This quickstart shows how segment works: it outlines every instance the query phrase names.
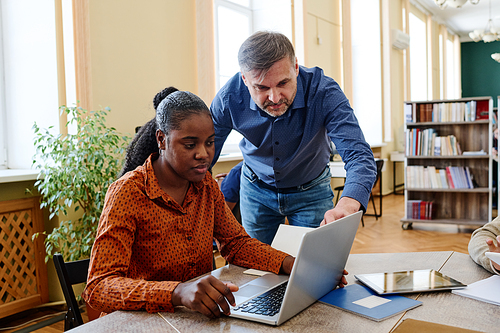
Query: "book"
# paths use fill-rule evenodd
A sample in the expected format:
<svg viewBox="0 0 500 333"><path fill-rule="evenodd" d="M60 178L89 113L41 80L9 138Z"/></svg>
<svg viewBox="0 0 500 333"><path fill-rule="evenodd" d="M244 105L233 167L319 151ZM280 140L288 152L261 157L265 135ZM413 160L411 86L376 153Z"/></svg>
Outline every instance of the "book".
<svg viewBox="0 0 500 333"><path fill-rule="evenodd" d="M468 188L472 189L473 187L474 189L474 185L472 181L472 175L471 175L469 167L467 167L469 166L465 167L466 176L467 180Z"/></svg>
<svg viewBox="0 0 500 333"><path fill-rule="evenodd" d="M369 288L359 284L355 284L333 290L318 300L321 302L335 307L364 317L376 321L381 321L395 315L414 308L422 304L423 302L398 295L378 295Z"/></svg>
<svg viewBox="0 0 500 333"><path fill-rule="evenodd" d="M408 123L412 123L413 121L413 112L412 107L413 109L413 104L405 104L404 107L405 121Z"/></svg>
<svg viewBox="0 0 500 333"><path fill-rule="evenodd" d="M489 119L489 101L487 100L479 100L481 101L476 101L476 118L474 119L478 120L485 119L485 120Z"/></svg>
<svg viewBox="0 0 500 333"><path fill-rule="evenodd" d="M403 320L403 322L398 325L392 333L413 333L428 332L451 333L479 333L480 331L473 330L461 328L453 326L446 325L430 322L408 318Z"/></svg>
<svg viewBox="0 0 500 333"><path fill-rule="evenodd" d="M453 295L454 294L493 304L500 306L500 275L495 275L490 277L476 282L468 285L466 288L460 289L452 290Z"/></svg>
<svg viewBox="0 0 500 333"><path fill-rule="evenodd" d="M455 188L455 187L450 170L450 167L447 167L445 168L448 182L448 187L451 188Z"/></svg>
<svg viewBox="0 0 500 333"><path fill-rule="evenodd" d="M446 171L445 169L439 169L439 174L441 178L442 189L443 188L448 188L448 182L447 178Z"/></svg>
<svg viewBox="0 0 500 333"><path fill-rule="evenodd" d="M487 153L483 150L482 149L479 151L465 151L464 150L463 155L470 156L479 155L477 156L483 155L487 155Z"/></svg>
<svg viewBox="0 0 500 333"><path fill-rule="evenodd" d="M441 154L441 137L437 136L436 136L434 140L434 156L440 156Z"/></svg>

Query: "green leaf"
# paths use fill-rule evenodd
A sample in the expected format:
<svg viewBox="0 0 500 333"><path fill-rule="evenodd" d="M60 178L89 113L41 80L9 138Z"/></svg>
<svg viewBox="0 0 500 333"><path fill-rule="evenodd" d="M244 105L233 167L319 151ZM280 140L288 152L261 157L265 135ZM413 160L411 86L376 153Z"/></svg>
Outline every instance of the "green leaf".
<svg viewBox="0 0 500 333"><path fill-rule="evenodd" d="M119 173L125 152L125 148L130 140L129 136L118 133L115 128L106 126L105 119L109 109L94 111L88 111L76 106L69 107L64 105L59 108L60 113L66 113L69 119L66 126L74 124L77 129L77 134L62 135L53 133L53 126L46 129L39 128L35 122L32 127L35 135L34 142L36 153L33 157L33 164L40 172L34 187L42 196L40 204L41 208L48 208L50 219L59 216L61 224L45 237L46 260L51 257L56 250L61 252L65 258L72 258L77 259L81 256L89 257L100 215L104 206L105 194L109 186ZM62 221L61 216L67 216L69 208L74 205L74 213L81 216L71 221Z"/></svg>

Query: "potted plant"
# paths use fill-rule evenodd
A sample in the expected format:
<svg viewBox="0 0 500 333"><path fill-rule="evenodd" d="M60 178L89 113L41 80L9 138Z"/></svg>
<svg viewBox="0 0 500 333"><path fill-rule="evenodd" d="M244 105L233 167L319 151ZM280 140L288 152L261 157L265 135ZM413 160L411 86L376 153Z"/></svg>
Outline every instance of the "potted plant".
<svg viewBox="0 0 500 333"><path fill-rule="evenodd" d="M71 261L89 258L92 246L94 242L99 219L103 208L105 195L109 186L116 178L121 168L125 150L130 138L119 134L115 128L107 127L105 121L106 116L110 109L89 112L79 107L72 107L62 106L59 111L66 113L69 120L66 125L69 128L76 128L76 134L52 134L50 128L41 130L35 122L33 127L35 135L34 143L36 148L36 153L33 159L33 165L40 171L35 187L41 195L41 207L49 209L49 220L55 216L59 216L59 226L55 228L49 233L45 233L46 262L57 252L61 253L66 261ZM77 217L70 220L68 213Z"/></svg>

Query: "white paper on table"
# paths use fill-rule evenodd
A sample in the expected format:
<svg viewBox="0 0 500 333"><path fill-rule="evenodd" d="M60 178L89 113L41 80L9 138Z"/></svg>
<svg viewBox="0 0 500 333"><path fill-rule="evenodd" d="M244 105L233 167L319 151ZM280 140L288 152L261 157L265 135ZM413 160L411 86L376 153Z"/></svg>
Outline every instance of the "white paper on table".
<svg viewBox="0 0 500 333"><path fill-rule="evenodd" d="M284 252L296 257L298 252L301 241L304 234L316 228L296 226L281 224L272 242L271 246L276 249ZM253 269L249 269L243 272L246 274L253 275L257 275L259 276L270 273L270 272Z"/></svg>
<svg viewBox="0 0 500 333"><path fill-rule="evenodd" d="M465 288L452 290L452 293L463 296L475 299L481 301L493 304L500 306L500 275L495 275L485 279L476 282L469 285Z"/></svg>

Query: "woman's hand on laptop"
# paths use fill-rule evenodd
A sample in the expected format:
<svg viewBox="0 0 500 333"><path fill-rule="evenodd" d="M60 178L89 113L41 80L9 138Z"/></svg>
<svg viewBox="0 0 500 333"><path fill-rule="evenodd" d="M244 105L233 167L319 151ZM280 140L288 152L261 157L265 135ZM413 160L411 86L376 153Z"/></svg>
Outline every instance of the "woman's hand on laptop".
<svg viewBox="0 0 500 333"><path fill-rule="evenodd" d="M295 259L296 258L292 256L289 256L285 257L280 268L280 273L283 274L290 274L292 270Z"/></svg>
<svg viewBox="0 0 500 333"><path fill-rule="evenodd" d="M356 200L352 198L348 197L341 197L337 204L333 209L329 210L324 214L324 218L320 225L321 226L329 223L346 216L350 215L360 210L361 204Z"/></svg>
<svg viewBox="0 0 500 333"><path fill-rule="evenodd" d="M175 306L184 306L192 310L197 311L210 318L220 317L222 312L223 313L229 316L230 312L229 304L235 307L235 300L232 293L239 289L237 286L229 282L225 283L210 275L209 275L192 282L180 283L174 290L172 294L172 304Z"/></svg>

